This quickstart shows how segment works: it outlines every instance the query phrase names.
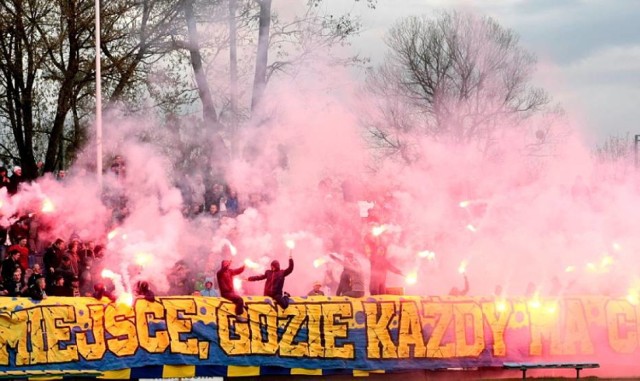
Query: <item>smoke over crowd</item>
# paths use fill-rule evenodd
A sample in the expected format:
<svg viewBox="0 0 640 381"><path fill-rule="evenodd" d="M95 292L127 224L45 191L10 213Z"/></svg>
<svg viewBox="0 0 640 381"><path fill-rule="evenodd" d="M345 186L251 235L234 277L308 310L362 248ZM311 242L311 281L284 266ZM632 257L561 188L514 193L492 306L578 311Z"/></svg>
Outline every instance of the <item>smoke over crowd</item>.
<svg viewBox="0 0 640 381"><path fill-rule="evenodd" d="M173 144L172 121L135 118L112 113L105 121L104 157L108 165L100 190L93 167L96 146L88 145L62 181L47 174L30 183L24 182L16 195L0 194L2 225L7 229L21 216L29 215L37 224L37 250L42 250L58 238L68 240L72 235L104 246L104 267L120 275L124 293L138 280L147 280L158 294L171 292L170 276L177 263L184 264L194 284L213 277L223 258L247 265L249 274L262 272L274 258L284 260L288 254L287 241L293 241L296 268L284 288L293 295L304 295L318 281L331 295L342 266L329 255L353 251L366 274L369 261L364 249L364 238L375 231L388 246L388 258L403 274L390 274L386 285L404 288L406 294L423 295L447 294L452 287L463 287L463 274L470 280L468 294L509 296L593 294L627 297L636 303L640 287L635 271L634 253L640 248L635 219L640 214L638 174L596 161L581 140L580 128L555 119L538 118L513 128L511 116L497 121L491 149L487 149L483 139L455 142L424 133L428 127L402 130L402 140L410 143L411 156L380 153L363 120L384 119L378 106L399 101L368 92L334 67L319 70L316 65L307 75L299 72L297 85L272 82L259 114L240 128L225 159L185 168L179 162L190 155L190 144ZM204 148L215 146L212 136L200 133ZM237 285L247 295L261 292L248 284ZM324 84L328 77L340 78L338 90Z"/></svg>

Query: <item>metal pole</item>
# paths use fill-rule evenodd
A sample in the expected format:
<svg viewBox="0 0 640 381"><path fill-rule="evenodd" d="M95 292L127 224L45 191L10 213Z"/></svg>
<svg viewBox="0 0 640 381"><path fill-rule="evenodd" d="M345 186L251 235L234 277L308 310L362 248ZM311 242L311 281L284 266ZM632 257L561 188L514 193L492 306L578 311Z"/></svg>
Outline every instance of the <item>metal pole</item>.
<svg viewBox="0 0 640 381"><path fill-rule="evenodd" d="M96 172L99 189L102 189L102 168L103 164L102 161L102 108L101 85L101 51L100 30L101 32L100 23L100 0L95 0L95 13L96 17L95 22L95 40L96 62L96 141Z"/></svg>

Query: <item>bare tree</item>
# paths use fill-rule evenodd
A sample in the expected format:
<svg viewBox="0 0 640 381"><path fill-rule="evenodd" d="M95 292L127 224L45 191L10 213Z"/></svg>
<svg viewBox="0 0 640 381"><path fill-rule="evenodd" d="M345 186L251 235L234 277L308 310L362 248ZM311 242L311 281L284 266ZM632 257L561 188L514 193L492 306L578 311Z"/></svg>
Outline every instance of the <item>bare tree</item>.
<svg viewBox="0 0 640 381"><path fill-rule="evenodd" d="M371 131L377 141L388 148L398 150L409 159L406 136L416 133L425 134L437 139L447 139L454 142L478 141L487 146L495 139L497 130L505 125L516 126L523 120L544 108L550 100L544 91L529 84L536 62L535 57L519 46L517 35L512 31L504 28L492 19L458 11L444 11L434 18L413 16L400 20L391 28L386 39L390 51L384 63L368 77L368 89L387 100L381 106L382 122L370 122Z"/></svg>
<svg viewBox="0 0 640 381"><path fill-rule="evenodd" d="M267 79L268 53L269 49L269 37L271 21L271 8L272 0L256 0L260 6L259 21L259 29L254 80L251 106L251 110L255 110L265 90Z"/></svg>

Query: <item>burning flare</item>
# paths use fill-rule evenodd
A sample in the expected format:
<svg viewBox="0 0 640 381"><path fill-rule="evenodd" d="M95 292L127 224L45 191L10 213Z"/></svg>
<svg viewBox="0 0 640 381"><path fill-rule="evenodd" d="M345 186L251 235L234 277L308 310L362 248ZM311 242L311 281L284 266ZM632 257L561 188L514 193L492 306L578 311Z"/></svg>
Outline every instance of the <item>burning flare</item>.
<svg viewBox="0 0 640 381"><path fill-rule="evenodd" d="M111 240L117 236L119 232L117 228L109 232L107 236L108 240Z"/></svg>
<svg viewBox="0 0 640 381"><path fill-rule="evenodd" d="M256 269L260 267L261 266L257 263L248 258L244 260L244 262L245 266L250 269ZM235 288L235 285L234 286Z"/></svg>
<svg viewBox="0 0 640 381"><path fill-rule="evenodd" d="M43 201L41 211L44 213L52 213L55 209L55 207L53 203L49 198L45 198Z"/></svg>
<svg viewBox="0 0 640 381"><path fill-rule="evenodd" d="M233 278L233 286L236 291L240 291L242 287L242 283L243 283L241 279L239 278Z"/></svg>
<svg viewBox="0 0 640 381"><path fill-rule="evenodd" d="M129 306L133 306L133 303L134 299L132 294L127 292L125 292L118 297L116 302L120 304L125 304Z"/></svg>
<svg viewBox="0 0 640 381"><path fill-rule="evenodd" d="M153 258L149 253L141 252L135 254L135 263L140 266L144 266L151 262Z"/></svg>
<svg viewBox="0 0 640 381"><path fill-rule="evenodd" d="M373 236L377 237L384 233L387 229L387 226L385 225L381 225L379 226L374 226L371 231Z"/></svg>
<svg viewBox="0 0 640 381"><path fill-rule="evenodd" d="M468 266L468 262L467 260L463 260L460 264L458 268L458 272L461 274L464 274L466 272L467 264Z"/></svg>
<svg viewBox="0 0 640 381"><path fill-rule="evenodd" d="M116 274L112 271L108 269L104 269L101 274L101 275L103 278L114 279L116 276Z"/></svg>
<svg viewBox="0 0 640 381"><path fill-rule="evenodd" d="M436 255L435 252L427 250L422 251L418 252L418 257L421 258L426 258L430 261L435 260Z"/></svg>
<svg viewBox="0 0 640 381"><path fill-rule="evenodd" d="M405 278L405 282L408 284L412 285L417 283L417 274L414 270L413 272L410 272Z"/></svg>
<svg viewBox="0 0 640 381"><path fill-rule="evenodd" d="M327 259L323 257L321 257L314 260L313 263L314 268L318 268L325 264L327 261Z"/></svg>
<svg viewBox="0 0 640 381"><path fill-rule="evenodd" d="M285 245L291 250L293 250L294 249L296 244L294 240L293 239L289 239L285 241Z"/></svg>
<svg viewBox="0 0 640 381"><path fill-rule="evenodd" d="M640 294L637 289L630 289L626 297L626 300L631 304L635 306L639 304L640 300Z"/></svg>

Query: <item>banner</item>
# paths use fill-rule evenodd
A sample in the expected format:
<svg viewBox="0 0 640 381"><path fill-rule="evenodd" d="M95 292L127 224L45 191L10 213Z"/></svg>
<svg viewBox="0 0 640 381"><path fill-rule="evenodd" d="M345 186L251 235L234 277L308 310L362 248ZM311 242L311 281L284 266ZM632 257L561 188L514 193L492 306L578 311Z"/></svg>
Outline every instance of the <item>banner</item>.
<svg viewBox="0 0 640 381"><path fill-rule="evenodd" d="M334 297L293 298L292 304L285 310L275 306L270 298L246 297L249 322L240 324L233 314L233 304L221 298L189 297L162 297L153 302L138 300L131 306L86 298L50 298L37 302L22 298L0 298L0 372L14 370L93 370L104 371L157 365L268 366L288 368L378 370L384 371L499 366L505 361L570 360L588 361L605 356L627 360L637 358L639 341L638 328L638 308L626 300L601 297L574 297L561 300L502 300L462 297L435 297L382 296L357 299Z"/></svg>

